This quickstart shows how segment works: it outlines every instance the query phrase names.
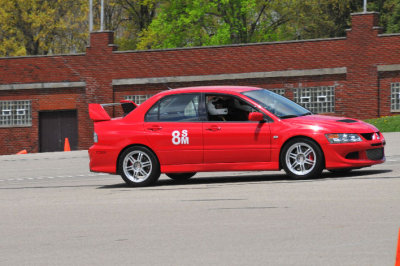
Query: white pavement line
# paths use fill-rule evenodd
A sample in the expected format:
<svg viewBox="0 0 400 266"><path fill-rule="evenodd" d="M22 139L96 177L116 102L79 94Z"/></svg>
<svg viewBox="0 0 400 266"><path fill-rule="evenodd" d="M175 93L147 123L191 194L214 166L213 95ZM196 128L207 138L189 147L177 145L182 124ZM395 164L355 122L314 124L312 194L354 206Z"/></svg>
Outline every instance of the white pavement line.
<svg viewBox="0 0 400 266"><path fill-rule="evenodd" d="M29 177L18 178L4 179L0 179L0 182L9 181L15 181L34 180L41 180L46 179L65 178L74 178L85 177L89 177L104 176L109 174L103 173L91 173L89 174L71 175L67 176L61 175L63 176L51 176Z"/></svg>

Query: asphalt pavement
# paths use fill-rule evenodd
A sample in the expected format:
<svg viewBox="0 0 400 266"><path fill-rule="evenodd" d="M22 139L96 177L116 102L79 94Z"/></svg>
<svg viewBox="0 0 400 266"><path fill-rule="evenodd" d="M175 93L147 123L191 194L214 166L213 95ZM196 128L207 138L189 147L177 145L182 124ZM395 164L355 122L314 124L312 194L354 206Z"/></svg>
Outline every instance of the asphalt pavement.
<svg viewBox="0 0 400 266"><path fill-rule="evenodd" d="M179 183L162 176L155 186L143 188L128 188L119 176L89 172L87 151L80 151L0 156L0 265L344 265L394 265L400 224L400 133L385 133L387 163L355 171L345 175L334 175L325 171L319 179L290 181L283 172L241 172L199 173L193 179Z"/></svg>

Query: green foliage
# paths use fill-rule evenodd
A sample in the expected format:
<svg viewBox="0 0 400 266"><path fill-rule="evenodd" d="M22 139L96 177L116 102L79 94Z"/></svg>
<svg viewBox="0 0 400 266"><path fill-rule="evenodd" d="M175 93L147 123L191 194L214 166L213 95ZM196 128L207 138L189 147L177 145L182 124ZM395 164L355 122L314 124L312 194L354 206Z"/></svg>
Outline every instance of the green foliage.
<svg viewBox="0 0 400 266"><path fill-rule="evenodd" d="M380 118L372 119L365 120L365 122L369 123L375 126L382 132L400 132L400 115L396 115L398 116L385 116Z"/></svg>
<svg viewBox="0 0 400 266"><path fill-rule="evenodd" d="M379 0L381 1L376 1L371 3L371 6L372 10L375 10L381 14L381 25L383 28L384 32L389 33L396 33L400 32L400 0Z"/></svg>
<svg viewBox="0 0 400 266"><path fill-rule="evenodd" d="M81 29L86 21L87 5L85 0L72 0L68 1L58 0L0 0L0 56L23 55L27 54L32 55L54 53L62 53L84 49L87 33Z"/></svg>
<svg viewBox="0 0 400 266"><path fill-rule="evenodd" d="M121 50L185 47L273 41L335 37L345 36L347 28L351 28L351 13L362 11L362 0L199 0L105 0L105 30L115 31L115 41ZM84 51L88 38L88 0L0 0L0 56L31 55ZM391 33L400 32L400 0L368 0L368 11L376 11L381 13L381 24L384 32ZM99 30L100 12L100 0L94 0L94 30Z"/></svg>
<svg viewBox="0 0 400 266"><path fill-rule="evenodd" d="M157 15L148 28L140 34L141 39L138 45L138 49L184 47L191 46L214 45L300 39L310 39L346 36L346 29L351 28L351 13L361 12L363 1L343 0L271 0L267 1L255 0L178 0L164 2L157 11ZM381 22L384 32L400 32L400 0L368 0L368 11L377 11L381 13Z"/></svg>
<svg viewBox="0 0 400 266"><path fill-rule="evenodd" d="M350 21L351 17L350 14L360 8L360 6L356 5L357 1L347 0L329 0L325 1L317 0L305 0L303 1L297 1L296 8L297 12L291 17L288 24L295 28L291 30L292 39L307 39L324 38L344 36L346 28L350 28ZM362 0L357 2L361 4Z"/></svg>
<svg viewBox="0 0 400 266"><path fill-rule="evenodd" d="M151 48L165 48L191 46L213 45L256 42L274 40L277 38L276 30L282 25L289 20L291 14L296 1L290 0L273 0L269 1L253 0L177 0L163 3L158 10L158 14L147 29L143 31L138 48L142 49Z"/></svg>
<svg viewBox="0 0 400 266"><path fill-rule="evenodd" d="M151 23L156 13L156 8L159 4L161 0L107 0L105 6L105 29L115 31L115 41L121 50L131 50L135 49L139 40L139 36ZM95 5L95 20L97 20L99 25L100 15L100 1L94 1Z"/></svg>

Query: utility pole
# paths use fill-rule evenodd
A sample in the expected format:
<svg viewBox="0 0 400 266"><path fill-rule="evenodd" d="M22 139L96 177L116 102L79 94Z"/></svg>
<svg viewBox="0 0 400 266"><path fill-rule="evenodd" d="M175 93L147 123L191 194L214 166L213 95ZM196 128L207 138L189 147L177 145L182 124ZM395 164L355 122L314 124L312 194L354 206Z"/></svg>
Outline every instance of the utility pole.
<svg viewBox="0 0 400 266"><path fill-rule="evenodd" d="M101 20L100 31L103 31L104 29L104 0L101 0Z"/></svg>
<svg viewBox="0 0 400 266"><path fill-rule="evenodd" d="M93 10L92 12L93 8L93 0L89 0L89 32L92 32L93 30Z"/></svg>

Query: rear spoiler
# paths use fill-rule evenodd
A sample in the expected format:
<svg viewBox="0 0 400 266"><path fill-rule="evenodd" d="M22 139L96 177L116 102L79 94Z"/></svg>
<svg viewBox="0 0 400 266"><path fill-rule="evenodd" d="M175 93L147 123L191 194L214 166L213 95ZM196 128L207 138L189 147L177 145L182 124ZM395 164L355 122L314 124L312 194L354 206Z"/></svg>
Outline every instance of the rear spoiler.
<svg viewBox="0 0 400 266"><path fill-rule="evenodd" d="M98 104L89 104L89 114L91 119L95 122L106 121L111 120L111 118L107 112L104 108L105 107L120 105L121 105L122 108L125 116L135 109L136 109L137 105L132 101L126 100L121 100L120 103L116 103Z"/></svg>

